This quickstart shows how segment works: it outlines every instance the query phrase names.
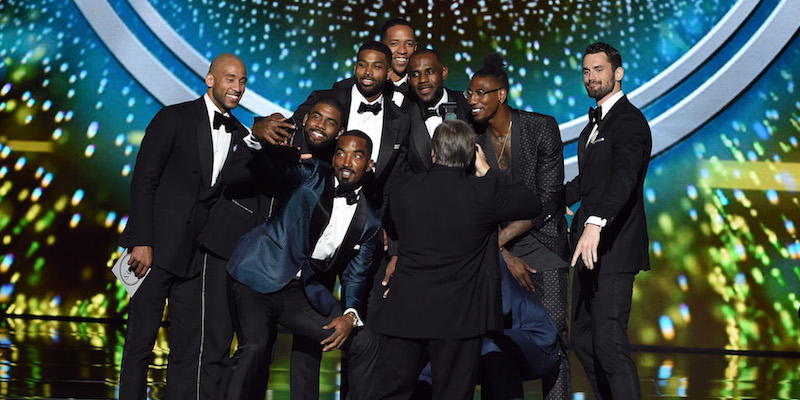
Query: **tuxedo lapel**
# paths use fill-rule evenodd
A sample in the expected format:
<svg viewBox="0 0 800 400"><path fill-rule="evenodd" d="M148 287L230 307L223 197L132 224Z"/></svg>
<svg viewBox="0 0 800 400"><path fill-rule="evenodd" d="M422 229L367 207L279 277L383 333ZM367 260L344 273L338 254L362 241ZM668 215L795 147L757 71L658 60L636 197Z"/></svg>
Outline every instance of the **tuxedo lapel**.
<svg viewBox="0 0 800 400"><path fill-rule="evenodd" d="M342 242L331 259L327 266L329 268L336 265L339 255L344 251L346 255L349 250L353 249L359 242L363 233L366 220L368 207L366 197L362 194L359 199L356 210L346 232Z"/></svg>
<svg viewBox="0 0 800 400"><path fill-rule="evenodd" d="M397 145L398 127L395 122L399 116L396 107L391 100L384 95L383 99L384 115L383 126L380 145L377 160L373 160L375 163L375 169L376 181L381 181L386 171L388 165L392 165L395 152L395 146Z"/></svg>
<svg viewBox="0 0 800 400"><path fill-rule="evenodd" d="M197 103L197 113L203 117L197 118L196 131L198 143L198 148L203 185L204 188L209 189L211 186L211 180L213 164L213 147L211 135L210 121L208 119L208 112L206 109L204 100L201 98Z"/></svg>
<svg viewBox="0 0 800 400"><path fill-rule="evenodd" d="M586 144L588 140L588 136L589 136L592 130L593 124L589 123L582 131L579 137L577 152L579 164L579 170L581 170L585 160L585 156Z"/></svg>
<svg viewBox="0 0 800 400"><path fill-rule="evenodd" d="M320 237L324 229L328 224L330 219L333 203L334 190L333 181L333 177L329 171L324 171L327 175L325 179L325 186L315 207L309 224L309 241L310 251L313 251L313 249Z"/></svg>
<svg viewBox="0 0 800 400"><path fill-rule="evenodd" d="M411 128L411 134L413 135L414 147L418 154L420 159L425 165L427 170L431 168L431 150L432 148L430 136L428 131L422 111L422 105L417 102L418 107L417 112L417 116L411 119L411 124L414 124Z"/></svg>

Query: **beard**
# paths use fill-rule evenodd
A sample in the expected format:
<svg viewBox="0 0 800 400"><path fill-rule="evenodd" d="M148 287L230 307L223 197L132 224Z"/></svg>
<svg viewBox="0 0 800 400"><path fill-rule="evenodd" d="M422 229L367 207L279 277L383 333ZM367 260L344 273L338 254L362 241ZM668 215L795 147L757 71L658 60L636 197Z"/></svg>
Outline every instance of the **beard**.
<svg viewBox="0 0 800 400"><path fill-rule="evenodd" d="M604 98L613 91L614 87L614 82L613 80L609 86L606 82L600 82L599 86L595 88L589 87L591 86L586 86L588 96L598 101Z"/></svg>
<svg viewBox="0 0 800 400"><path fill-rule="evenodd" d="M369 88L362 86L361 82L357 79L356 83L358 90L365 98L369 98L378 94L383 91L386 83L385 81L381 83L379 82Z"/></svg>

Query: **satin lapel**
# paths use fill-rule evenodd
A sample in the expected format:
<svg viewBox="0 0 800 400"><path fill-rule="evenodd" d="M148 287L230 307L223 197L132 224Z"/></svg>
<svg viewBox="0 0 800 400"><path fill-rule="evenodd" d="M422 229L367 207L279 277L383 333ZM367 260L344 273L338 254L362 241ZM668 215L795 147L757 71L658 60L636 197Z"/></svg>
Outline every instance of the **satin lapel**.
<svg viewBox="0 0 800 400"><path fill-rule="evenodd" d="M203 116L197 119L196 130L197 137L201 171L203 181L203 186L210 189L211 183L211 179L213 164L213 148L210 123L208 119L208 112L206 109L204 100L201 98L197 103L197 113Z"/></svg>
<svg viewBox="0 0 800 400"><path fill-rule="evenodd" d="M421 105L420 108L416 110L419 116L415 116L412 120L411 134L413 135L414 146L421 160L425 165L427 170L431 168L431 141L424 119L422 116Z"/></svg>
<svg viewBox="0 0 800 400"><path fill-rule="evenodd" d="M581 170L586 157L585 156L586 144L588 140L588 137L591 132L591 128L593 127L593 124L588 124L584 128L579 136L578 144L577 153L579 164L579 170Z"/></svg>
<svg viewBox="0 0 800 400"><path fill-rule="evenodd" d="M354 248L356 244L358 244L360 239L363 234L364 228L366 221L368 207L367 203L366 196L360 195L356 210L346 232L342 242L328 264L328 269L336 264L338 257L342 250L346 251Z"/></svg>
<svg viewBox="0 0 800 400"><path fill-rule="evenodd" d="M520 171L520 167L521 159L520 161L521 147L520 145L521 141L521 114L518 110L512 109L511 114L512 125L511 128L511 160L512 158L511 173L512 177L517 178L517 172Z"/></svg>
<svg viewBox="0 0 800 400"><path fill-rule="evenodd" d="M384 114L383 127L377 160L373 160L375 163L375 168L376 182L382 179L386 169L390 162L394 157L395 148L397 140L398 132L398 127L396 122L398 115L394 105L385 95L382 102L385 109Z"/></svg>
<svg viewBox="0 0 800 400"><path fill-rule="evenodd" d="M328 225L330 218L332 209L334 192L333 181L333 177L330 171L325 171L326 175L325 186L315 207L309 225L309 251L312 251L320 237L324 229Z"/></svg>

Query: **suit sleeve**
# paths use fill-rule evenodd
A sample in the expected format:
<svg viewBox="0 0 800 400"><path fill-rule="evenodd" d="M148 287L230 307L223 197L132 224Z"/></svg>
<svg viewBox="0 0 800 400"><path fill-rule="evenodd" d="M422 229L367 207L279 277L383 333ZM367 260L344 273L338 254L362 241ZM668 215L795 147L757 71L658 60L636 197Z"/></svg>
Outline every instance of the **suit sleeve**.
<svg viewBox="0 0 800 400"><path fill-rule="evenodd" d="M537 149L538 155L536 169L536 192L542 202L542 212L535 218L531 220L535 229L539 229L552 218L564 212L564 170L563 147L557 122L554 117L546 117L544 133L547 137L543 139Z"/></svg>
<svg viewBox="0 0 800 400"><path fill-rule="evenodd" d="M620 121L620 125L614 133L619 137L614 143L612 153L613 158L610 178L603 192L602 201L587 215L594 215L612 221L631 197L639 179L641 171L649 157L650 129L642 117L636 114L631 114Z"/></svg>
<svg viewBox="0 0 800 400"><path fill-rule="evenodd" d="M146 129L137 157L131 183L130 246L153 246L153 227L156 189L160 182L161 176L172 151L176 138L178 126L177 119L174 111L164 108L158 112Z"/></svg>
<svg viewBox="0 0 800 400"><path fill-rule="evenodd" d="M536 193L526 187L522 183L492 169L491 168L483 178L490 177L496 179L495 198L495 215L498 220L505 221L527 219L532 219L542 212L542 205L540 200Z"/></svg>
<svg viewBox="0 0 800 400"><path fill-rule="evenodd" d="M361 243L358 254L350 261L340 276L343 294L344 308L354 308L360 316L365 316L364 312L368 294L367 283L367 271L372 264L373 257L379 244L382 242L381 229L375 229L371 236L365 242Z"/></svg>

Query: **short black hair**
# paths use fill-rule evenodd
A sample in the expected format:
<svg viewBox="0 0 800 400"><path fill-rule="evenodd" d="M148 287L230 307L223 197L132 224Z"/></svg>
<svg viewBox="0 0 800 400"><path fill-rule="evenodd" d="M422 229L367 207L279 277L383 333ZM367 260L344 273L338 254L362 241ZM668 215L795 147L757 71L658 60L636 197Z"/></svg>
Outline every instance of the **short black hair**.
<svg viewBox="0 0 800 400"><path fill-rule="evenodd" d="M497 53L491 53L484 58L483 63L483 67L474 73L473 77L488 77L494 79L504 89L509 90L509 81L508 76L505 70L505 60Z"/></svg>
<svg viewBox="0 0 800 400"><path fill-rule="evenodd" d="M332 97L322 97L316 101L308 112L310 113L311 111L316 105L321 104L329 105L340 113L339 128L346 126L345 125L347 115L345 114L344 109L340 102L336 99Z"/></svg>
<svg viewBox="0 0 800 400"><path fill-rule="evenodd" d="M394 17L385 22L381 28L381 40L385 40L387 36L389 29L393 27L398 25L407 26L412 30L412 33L414 33L414 29L409 22L405 19L401 17Z"/></svg>
<svg viewBox="0 0 800 400"><path fill-rule="evenodd" d="M363 139L366 141L366 155L371 158L372 151L373 145L371 138L367 134L362 131L358 130L350 130L342 134L337 141L345 137L350 136Z"/></svg>
<svg viewBox="0 0 800 400"><path fill-rule="evenodd" d="M386 59L387 66L391 64L392 56L391 51L387 45L381 42L375 41L370 41L361 45L357 53L357 60L363 51L368 50L372 50L381 52L385 55Z"/></svg>
<svg viewBox="0 0 800 400"><path fill-rule="evenodd" d="M622 60L620 52L615 48L609 44L602 42L596 42L589 45L584 52L584 56L591 54L601 53L605 53L613 71L622 66Z"/></svg>
<svg viewBox="0 0 800 400"><path fill-rule="evenodd" d="M418 49L412 53L409 59L415 56L430 54L434 55L439 62L442 63L442 60L440 55L436 50L427 48L421 48L423 49Z"/></svg>

